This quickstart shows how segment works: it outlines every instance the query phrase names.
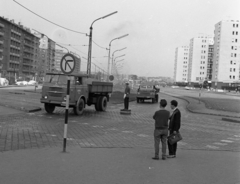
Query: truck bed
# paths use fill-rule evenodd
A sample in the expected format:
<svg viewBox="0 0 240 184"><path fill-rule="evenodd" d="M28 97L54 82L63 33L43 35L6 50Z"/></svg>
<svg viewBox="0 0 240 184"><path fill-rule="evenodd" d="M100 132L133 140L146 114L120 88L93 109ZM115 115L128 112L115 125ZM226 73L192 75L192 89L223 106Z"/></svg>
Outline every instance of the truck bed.
<svg viewBox="0 0 240 184"><path fill-rule="evenodd" d="M113 87L113 83L111 82L104 82L96 81L92 81L92 84L88 84L89 92L92 93L112 93Z"/></svg>

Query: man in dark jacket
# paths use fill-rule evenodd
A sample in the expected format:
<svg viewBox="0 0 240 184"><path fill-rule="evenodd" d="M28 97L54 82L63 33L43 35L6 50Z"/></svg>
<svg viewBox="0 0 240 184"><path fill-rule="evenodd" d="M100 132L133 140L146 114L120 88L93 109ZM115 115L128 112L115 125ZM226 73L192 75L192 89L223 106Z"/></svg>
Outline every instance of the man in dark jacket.
<svg viewBox="0 0 240 184"><path fill-rule="evenodd" d="M168 122L170 114L171 113L167 110L165 110L166 104L167 106L167 102L165 99L161 99L160 102L160 110L156 111L153 117L153 118L155 121L154 139L155 155L156 156L151 159L158 160L159 160L159 149L160 139L162 143L162 159L165 160L166 158L167 141L168 131Z"/></svg>
<svg viewBox="0 0 240 184"><path fill-rule="evenodd" d="M169 134L172 135L170 134L175 134L180 131L179 130L181 125L181 113L177 107L178 106L178 102L176 100L172 100L171 103L171 109L173 109L173 112L169 119L170 119L169 128ZM176 156L177 147L177 143L171 145L168 141L168 144L169 154L168 158L175 158Z"/></svg>
<svg viewBox="0 0 240 184"><path fill-rule="evenodd" d="M126 82L126 85L124 95L124 110L128 110L129 106L129 101L130 91L129 82Z"/></svg>

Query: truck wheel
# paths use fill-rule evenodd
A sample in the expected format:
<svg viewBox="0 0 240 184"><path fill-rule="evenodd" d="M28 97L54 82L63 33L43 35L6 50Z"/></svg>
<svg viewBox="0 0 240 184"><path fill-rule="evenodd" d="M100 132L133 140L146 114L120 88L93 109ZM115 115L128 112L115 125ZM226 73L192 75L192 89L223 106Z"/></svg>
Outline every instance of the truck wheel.
<svg viewBox="0 0 240 184"><path fill-rule="evenodd" d="M137 103L139 103L139 98L137 98Z"/></svg>
<svg viewBox="0 0 240 184"><path fill-rule="evenodd" d="M156 95L156 103L158 103L159 97L160 96Z"/></svg>
<svg viewBox="0 0 240 184"><path fill-rule="evenodd" d="M100 101L99 103L100 99L100 96L99 98L98 96L97 101L95 104L95 109L96 111L100 111L99 107Z"/></svg>
<svg viewBox="0 0 240 184"><path fill-rule="evenodd" d="M107 98L104 96L102 96L100 97L98 103L99 101L99 110L102 111L106 111L107 105Z"/></svg>
<svg viewBox="0 0 240 184"><path fill-rule="evenodd" d="M75 108L74 106L74 111L75 115L82 115L84 110L84 100L81 98L80 98L77 103L76 106Z"/></svg>
<svg viewBox="0 0 240 184"><path fill-rule="evenodd" d="M155 103L155 98L152 98L152 103Z"/></svg>
<svg viewBox="0 0 240 184"><path fill-rule="evenodd" d="M52 114L55 109L55 105L47 103L44 104L45 110L47 113Z"/></svg>

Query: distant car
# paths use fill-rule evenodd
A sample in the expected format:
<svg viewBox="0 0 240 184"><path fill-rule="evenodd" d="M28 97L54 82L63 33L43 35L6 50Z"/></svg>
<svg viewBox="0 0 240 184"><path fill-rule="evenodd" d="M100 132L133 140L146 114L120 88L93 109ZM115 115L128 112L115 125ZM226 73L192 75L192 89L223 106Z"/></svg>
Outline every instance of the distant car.
<svg viewBox="0 0 240 184"><path fill-rule="evenodd" d="M8 86L9 85L9 81L5 78L0 78L0 86Z"/></svg>
<svg viewBox="0 0 240 184"><path fill-rule="evenodd" d="M37 82L33 80L31 80L26 84L31 85L37 85Z"/></svg>
<svg viewBox="0 0 240 184"><path fill-rule="evenodd" d="M26 81L17 81L16 84L19 85L27 85L29 83Z"/></svg>
<svg viewBox="0 0 240 184"><path fill-rule="evenodd" d="M172 88L179 88L179 86L172 86Z"/></svg>
<svg viewBox="0 0 240 184"><path fill-rule="evenodd" d="M185 89L187 90L191 90L192 88L188 86L186 86Z"/></svg>

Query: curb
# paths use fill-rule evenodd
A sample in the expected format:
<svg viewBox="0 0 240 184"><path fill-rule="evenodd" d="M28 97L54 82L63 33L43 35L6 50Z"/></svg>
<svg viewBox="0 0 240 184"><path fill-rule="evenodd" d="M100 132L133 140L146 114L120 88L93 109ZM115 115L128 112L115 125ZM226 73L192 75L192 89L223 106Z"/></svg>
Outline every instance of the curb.
<svg viewBox="0 0 240 184"><path fill-rule="evenodd" d="M29 113L33 112L37 112L42 110L42 108L38 107L31 109L28 110L23 107L18 107L6 105L0 104L0 105L5 107L14 109L22 111Z"/></svg>
<svg viewBox="0 0 240 184"><path fill-rule="evenodd" d="M162 92L160 92L169 96L170 96L184 100L189 104L186 106L186 108L187 110L192 113L200 114L213 115L218 116L229 117L236 118L240 118L239 116L226 115L215 113L211 113L197 112L193 110L190 109L189 106L190 103L189 100L188 100L185 98L173 95L168 93ZM204 103L203 101L202 103Z"/></svg>

